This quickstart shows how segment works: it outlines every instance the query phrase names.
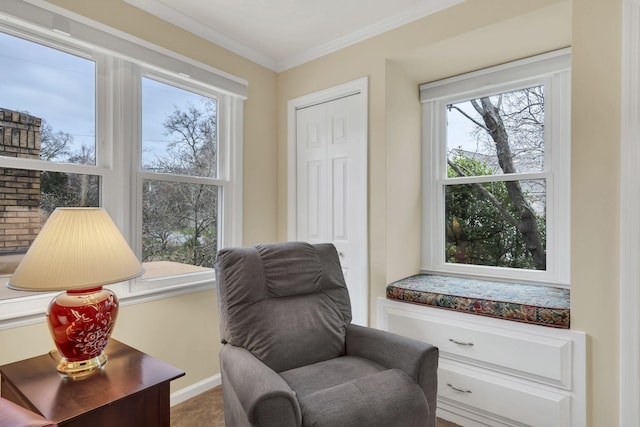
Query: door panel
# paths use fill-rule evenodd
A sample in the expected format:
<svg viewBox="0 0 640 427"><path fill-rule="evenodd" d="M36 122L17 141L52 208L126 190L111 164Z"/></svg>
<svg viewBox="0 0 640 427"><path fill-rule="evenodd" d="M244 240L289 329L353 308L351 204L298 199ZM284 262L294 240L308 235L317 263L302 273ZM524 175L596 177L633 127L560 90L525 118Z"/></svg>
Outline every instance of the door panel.
<svg viewBox="0 0 640 427"><path fill-rule="evenodd" d="M320 186L323 180L321 176L321 162L315 161L307 162L307 222L307 235L308 239L321 239L322 235L321 231L319 209L323 202L320 196L322 192Z"/></svg>
<svg viewBox="0 0 640 427"><path fill-rule="evenodd" d="M346 97L296 110L297 140L296 144L297 170L297 190L296 239L313 243L330 242L335 245L339 255L352 303L354 323L367 324L368 285L366 275L367 253L361 249L367 245L362 243L366 238L366 209L367 191L366 174L362 173L366 167L366 151L363 146L366 142L365 118L359 93Z"/></svg>
<svg viewBox="0 0 640 427"><path fill-rule="evenodd" d="M333 193L333 240L347 240L348 205L347 200L348 189L347 186L349 181L348 176L348 159L344 158L338 158L333 160Z"/></svg>

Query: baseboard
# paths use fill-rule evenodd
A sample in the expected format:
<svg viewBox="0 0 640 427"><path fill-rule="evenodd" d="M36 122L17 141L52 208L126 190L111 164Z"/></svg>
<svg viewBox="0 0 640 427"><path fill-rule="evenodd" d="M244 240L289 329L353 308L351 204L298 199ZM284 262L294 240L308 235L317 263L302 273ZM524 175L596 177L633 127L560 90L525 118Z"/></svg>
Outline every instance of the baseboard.
<svg viewBox="0 0 640 427"><path fill-rule="evenodd" d="M221 374L217 374L174 392L170 396L170 402L171 406L176 405L196 396L213 388L221 385Z"/></svg>

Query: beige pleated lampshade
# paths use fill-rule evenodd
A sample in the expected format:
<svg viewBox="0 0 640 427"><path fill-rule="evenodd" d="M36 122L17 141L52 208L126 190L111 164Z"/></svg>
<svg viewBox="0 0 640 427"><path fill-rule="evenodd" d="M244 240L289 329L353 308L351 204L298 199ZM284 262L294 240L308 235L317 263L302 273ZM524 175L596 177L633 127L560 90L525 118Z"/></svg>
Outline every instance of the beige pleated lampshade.
<svg viewBox="0 0 640 427"><path fill-rule="evenodd" d="M39 291L48 291L91 288L123 281L139 276L145 271L122 235L106 211L100 208L58 208L51 215L16 269L7 286L16 290Z"/></svg>

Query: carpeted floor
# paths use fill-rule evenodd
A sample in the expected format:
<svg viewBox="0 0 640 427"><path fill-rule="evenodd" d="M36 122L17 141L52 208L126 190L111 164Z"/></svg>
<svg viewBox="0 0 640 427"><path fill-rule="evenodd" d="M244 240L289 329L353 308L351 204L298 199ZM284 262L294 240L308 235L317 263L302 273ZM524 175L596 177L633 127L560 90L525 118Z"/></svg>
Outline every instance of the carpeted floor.
<svg viewBox="0 0 640 427"><path fill-rule="evenodd" d="M222 394L222 389L220 386L212 389L174 406L171 409L171 427L225 427Z"/></svg>
<svg viewBox="0 0 640 427"><path fill-rule="evenodd" d="M171 427L225 427L223 409L222 391L220 387L216 387L193 398L179 404L171 408ZM437 427L460 427L455 424L442 420L438 419Z"/></svg>

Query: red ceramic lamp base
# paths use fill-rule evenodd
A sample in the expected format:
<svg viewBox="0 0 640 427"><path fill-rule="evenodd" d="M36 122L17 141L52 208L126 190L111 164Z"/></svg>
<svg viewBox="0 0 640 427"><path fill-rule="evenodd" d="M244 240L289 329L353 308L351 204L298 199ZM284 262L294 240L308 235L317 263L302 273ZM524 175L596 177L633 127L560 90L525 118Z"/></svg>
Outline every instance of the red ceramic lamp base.
<svg viewBox="0 0 640 427"><path fill-rule="evenodd" d="M49 328L57 348L62 357L57 369L63 374L76 377L86 375L107 363L107 356L102 352L107 344L117 317L118 309L118 299L112 291L99 287L89 289L77 290L70 290L57 296L50 304L47 313Z"/></svg>

